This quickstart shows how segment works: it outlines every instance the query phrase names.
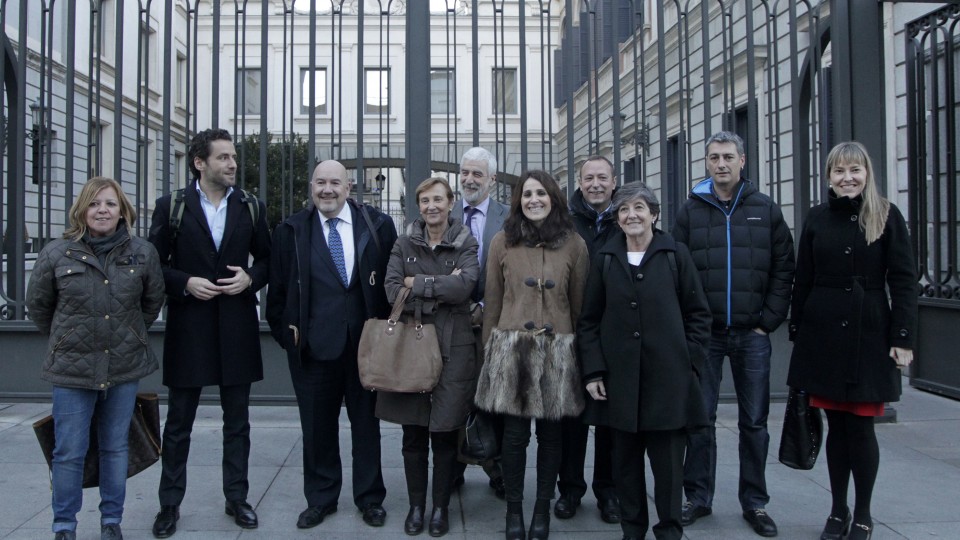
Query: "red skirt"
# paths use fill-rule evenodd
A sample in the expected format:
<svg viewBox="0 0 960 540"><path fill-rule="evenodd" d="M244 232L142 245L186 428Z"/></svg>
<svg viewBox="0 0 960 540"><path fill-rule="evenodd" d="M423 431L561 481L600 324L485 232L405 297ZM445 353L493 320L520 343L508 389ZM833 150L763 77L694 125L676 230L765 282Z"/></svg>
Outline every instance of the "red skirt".
<svg viewBox="0 0 960 540"><path fill-rule="evenodd" d="M881 402L844 402L832 400L811 394L809 399L810 401L810 406L822 409L835 410L850 413L858 416L871 417L883 416L884 404Z"/></svg>

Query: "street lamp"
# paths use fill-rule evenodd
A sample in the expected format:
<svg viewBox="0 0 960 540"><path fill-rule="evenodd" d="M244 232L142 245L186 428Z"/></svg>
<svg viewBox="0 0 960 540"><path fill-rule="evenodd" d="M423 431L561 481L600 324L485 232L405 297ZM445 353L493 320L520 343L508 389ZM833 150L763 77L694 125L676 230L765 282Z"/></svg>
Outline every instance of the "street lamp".
<svg viewBox="0 0 960 540"><path fill-rule="evenodd" d="M379 197L378 208L383 209L383 194L384 186L386 178L381 171L375 176L375 180Z"/></svg>

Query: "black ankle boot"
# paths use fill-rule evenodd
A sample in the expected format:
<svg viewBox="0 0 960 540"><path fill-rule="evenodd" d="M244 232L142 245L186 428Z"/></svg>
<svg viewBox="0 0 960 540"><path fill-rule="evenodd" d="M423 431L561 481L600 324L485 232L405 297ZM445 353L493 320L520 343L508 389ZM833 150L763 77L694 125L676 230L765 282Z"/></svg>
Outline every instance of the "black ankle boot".
<svg viewBox="0 0 960 540"><path fill-rule="evenodd" d="M407 535L418 535L423 531L424 523L424 506L420 505L415 505L410 507L409 511L404 524L404 530Z"/></svg>
<svg viewBox="0 0 960 540"><path fill-rule="evenodd" d="M434 507L429 525L429 534L433 537L439 537L445 535L449 530L449 524L448 511L447 507Z"/></svg>
<svg viewBox="0 0 960 540"><path fill-rule="evenodd" d="M549 535L550 516L549 511L545 513L534 513L532 519L528 535L528 540L544 540L548 539Z"/></svg>
<svg viewBox="0 0 960 540"><path fill-rule="evenodd" d="M526 540L525 531L525 525L522 511L514 513L508 511L506 515L506 531L505 536L506 540Z"/></svg>

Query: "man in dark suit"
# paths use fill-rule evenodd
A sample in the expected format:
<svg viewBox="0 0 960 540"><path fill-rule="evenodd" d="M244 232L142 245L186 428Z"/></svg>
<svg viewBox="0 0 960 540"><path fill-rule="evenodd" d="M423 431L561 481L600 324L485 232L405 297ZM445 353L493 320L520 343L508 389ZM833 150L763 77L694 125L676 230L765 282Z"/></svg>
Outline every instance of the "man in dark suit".
<svg viewBox="0 0 960 540"><path fill-rule="evenodd" d="M267 300L267 316L274 338L286 351L298 405L303 435L304 491L308 506L299 516L297 528L312 528L336 511L342 483L342 470L339 449L339 422L341 403L345 402L351 426L354 500L368 526L383 526L387 512L381 506L386 494L381 469L379 420L374 416L375 394L361 387L357 366L357 351L364 321L372 317L386 317L390 310L382 282L397 233L391 218L371 207L348 199L351 187L346 170L338 161L322 161L315 169L310 184L313 206L289 217L274 230L274 246Z"/></svg>
<svg viewBox="0 0 960 540"><path fill-rule="evenodd" d="M451 212L451 216L462 221L470 230L479 243L478 256L480 267L480 274L473 296L472 315L478 358L483 358L484 345L480 337L486 274L487 249L495 234L501 230L509 212L509 207L489 197L496 183L497 165L496 157L486 149L479 147L473 147L466 151L461 158L460 181L462 196L460 203L455 205ZM490 460L481 464L490 479L489 484L499 498L505 497L502 475L498 461ZM463 475L466 465L461 463L455 482L457 486L463 483Z"/></svg>
<svg viewBox="0 0 960 540"><path fill-rule="evenodd" d="M226 500L225 511L242 528L256 528L259 520L248 502L248 460L250 449L248 408L251 383L263 379L256 292L268 282L270 241L264 203L246 198L241 190L235 189L237 167L236 152L228 131L210 128L197 134L189 145L189 165L196 179L176 197L168 195L157 200L149 236L161 258L168 302L163 361L163 382L168 388L168 412L163 435L162 470L159 491L160 509L152 530L157 539L174 535L185 488L190 436L203 386L218 385L223 418L223 490Z"/></svg>

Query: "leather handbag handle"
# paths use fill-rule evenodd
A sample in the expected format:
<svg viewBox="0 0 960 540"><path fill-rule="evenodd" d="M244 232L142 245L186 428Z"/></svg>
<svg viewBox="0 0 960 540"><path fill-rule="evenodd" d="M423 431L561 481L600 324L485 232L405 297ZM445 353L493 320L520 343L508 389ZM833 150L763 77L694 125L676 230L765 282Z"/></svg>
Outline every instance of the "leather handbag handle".
<svg viewBox="0 0 960 540"><path fill-rule="evenodd" d="M402 287L393 305L393 307L388 320L394 322L398 321L406 301L412 289L406 287Z"/></svg>

